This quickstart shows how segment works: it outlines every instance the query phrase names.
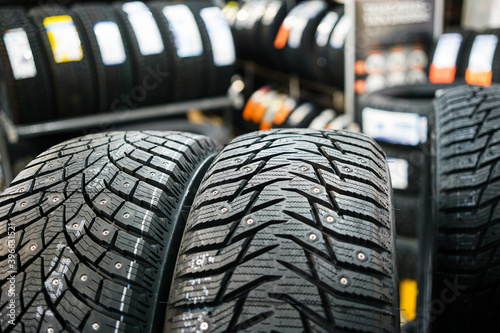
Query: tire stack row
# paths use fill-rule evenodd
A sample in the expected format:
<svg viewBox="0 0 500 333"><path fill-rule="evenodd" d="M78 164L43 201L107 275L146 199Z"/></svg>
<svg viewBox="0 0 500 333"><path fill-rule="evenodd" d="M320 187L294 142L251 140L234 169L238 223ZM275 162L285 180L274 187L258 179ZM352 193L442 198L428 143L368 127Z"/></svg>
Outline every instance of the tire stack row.
<svg viewBox="0 0 500 333"><path fill-rule="evenodd" d="M298 2L282 0L253 0L244 3L239 9L235 3L230 3L224 10L225 16L234 32L238 57L251 60L274 69L296 74L302 78L334 85L341 89L344 85L344 48L345 40L351 24L344 12L343 5L329 5L326 1L318 0L311 0Z"/></svg>
<svg viewBox="0 0 500 333"><path fill-rule="evenodd" d="M41 154L20 173L0 198L0 329L4 332L252 332L261 331L284 332L400 332L396 230L391 183L386 155L380 146L368 136L340 130L276 129L239 136L224 148L207 137L179 132L116 132L91 135L64 142ZM422 229L419 316L415 323L425 332L495 332L499 313L500 219L500 87L463 86L439 91L433 103L435 130L430 136L431 155L432 213Z"/></svg>
<svg viewBox="0 0 500 333"><path fill-rule="evenodd" d="M235 54L233 38L229 27L222 16L221 10L210 1L196 1L180 4L167 1L153 1L146 4L140 1L111 3L89 3L75 4L69 8L56 5L41 5L26 11L20 7L4 7L0 9L0 52L3 75L2 92L2 107L16 123L29 123L140 107L226 94L234 70Z"/></svg>
<svg viewBox="0 0 500 333"><path fill-rule="evenodd" d="M257 124L261 130L267 130L273 128L299 128L322 129L346 129L356 131L354 125L346 115L339 115L331 108L322 109L313 103L307 101L299 102L295 99L274 89L269 86L264 86L254 92L250 97L244 107L242 114L243 120L247 122Z"/></svg>
<svg viewBox="0 0 500 333"><path fill-rule="evenodd" d="M433 83L448 84L455 82L465 82L472 85L479 85L488 86L492 83L500 83L500 30L493 29L482 32L466 31L455 28L441 35L437 41L431 55L432 60L429 70L429 81Z"/></svg>

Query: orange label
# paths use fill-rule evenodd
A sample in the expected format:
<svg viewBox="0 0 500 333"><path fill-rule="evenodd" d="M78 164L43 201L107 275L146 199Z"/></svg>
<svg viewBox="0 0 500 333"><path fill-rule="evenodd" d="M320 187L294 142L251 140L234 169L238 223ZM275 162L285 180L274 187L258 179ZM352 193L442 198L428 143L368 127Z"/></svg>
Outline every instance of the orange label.
<svg viewBox="0 0 500 333"><path fill-rule="evenodd" d="M287 118L294 108L288 108L290 107L283 106L275 115L273 119L273 123L278 126L284 123Z"/></svg>
<svg viewBox="0 0 500 333"><path fill-rule="evenodd" d="M363 80L356 80L355 83L354 88L356 93L358 94L362 94L366 93L366 82Z"/></svg>
<svg viewBox="0 0 500 333"><path fill-rule="evenodd" d="M358 75L364 75L366 73L365 70L365 61L361 60L359 60L355 62L355 73Z"/></svg>
<svg viewBox="0 0 500 333"><path fill-rule="evenodd" d="M267 103L261 103L257 105L253 113L252 118L253 122L258 124L264 115L268 107Z"/></svg>
<svg viewBox="0 0 500 333"><path fill-rule="evenodd" d="M435 83L450 83L454 82L456 73L456 67L446 68L438 68L431 64L429 75L429 78L430 82Z"/></svg>
<svg viewBox="0 0 500 333"><path fill-rule="evenodd" d="M251 117L256 106L256 103L251 99L249 99L246 104L243 111L243 119L246 121L250 121L251 119Z"/></svg>
<svg viewBox="0 0 500 333"><path fill-rule="evenodd" d="M274 47L277 49L283 49L286 45L289 37L290 31L290 29L284 26L286 25L282 24L280 27L274 42Z"/></svg>
<svg viewBox="0 0 500 333"><path fill-rule="evenodd" d="M260 130L268 130L272 128L272 126L271 122L267 121L262 121L260 125Z"/></svg>
<svg viewBox="0 0 500 333"><path fill-rule="evenodd" d="M475 85L487 86L491 85L492 81L492 71L486 72L471 72L468 68L466 71L465 79L468 84Z"/></svg>

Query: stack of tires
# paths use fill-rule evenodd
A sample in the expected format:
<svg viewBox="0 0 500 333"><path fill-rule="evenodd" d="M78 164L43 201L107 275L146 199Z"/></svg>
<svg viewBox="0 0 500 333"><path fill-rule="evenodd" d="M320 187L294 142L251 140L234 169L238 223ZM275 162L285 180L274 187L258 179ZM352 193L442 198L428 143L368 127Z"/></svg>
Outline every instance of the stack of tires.
<svg viewBox="0 0 500 333"><path fill-rule="evenodd" d="M253 0L244 3L238 10L233 2L226 6L224 13L233 30L237 47L237 53L239 58L252 60L262 65L275 69L298 75L302 78L334 85L341 89L344 85L344 45L351 23L345 14L343 5L337 4L333 6L322 0L311 0L298 2L282 0Z"/></svg>
<svg viewBox="0 0 500 333"><path fill-rule="evenodd" d="M429 70L429 78L430 82L435 83L447 84L455 82L465 82L472 85L477 85L488 86L494 83L500 83L500 44L499 46L500 32L497 28L481 32L467 31L455 28L441 35L435 45L432 55L432 60Z"/></svg>
<svg viewBox="0 0 500 333"><path fill-rule="evenodd" d="M367 136L346 131L299 129L278 129L242 135L224 148L207 137L179 132L120 132L92 135L65 142L39 155L13 182L0 199L0 271L2 275L0 302L1 331L56 332L60 331L145 332L331 331L400 332L399 299L393 195L386 155L379 145ZM430 136L432 197L430 218L422 224L419 317L415 323L425 331L438 332L495 331L499 310L499 265L500 99L500 87L463 86L439 91L433 103L435 130Z"/></svg>
<svg viewBox="0 0 500 333"><path fill-rule="evenodd" d="M27 11L21 7L0 7L0 48L2 76L2 108L17 123L32 123L59 118L65 118L104 112L125 110L140 107L226 94L234 71L235 53L233 38L229 26L223 18L221 10L210 1L196 1L179 4L168 1L154 1L146 3L134 1L109 4L105 3L84 3L66 7L51 4L36 6Z"/></svg>
<svg viewBox="0 0 500 333"><path fill-rule="evenodd" d="M339 115L331 108L322 108L309 101L305 101L299 102L295 99L269 86L264 86L254 92L247 101L242 112L242 117L244 121L258 125L260 130L267 130L273 128L299 128L322 129L346 129L360 132L345 114Z"/></svg>

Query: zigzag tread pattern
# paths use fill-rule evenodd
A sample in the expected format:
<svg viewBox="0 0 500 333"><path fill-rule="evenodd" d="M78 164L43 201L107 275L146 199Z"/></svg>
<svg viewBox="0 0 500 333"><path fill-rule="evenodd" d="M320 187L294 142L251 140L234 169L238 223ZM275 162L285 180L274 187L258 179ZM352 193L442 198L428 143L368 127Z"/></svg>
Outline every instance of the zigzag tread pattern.
<svg viewBox="0 0 500 333"><path fill-rule="evenodd" d="M165 312L157 304L166 298L165 285L171 278L165 271L165 264L175 265L167 258L176 256L178 244L174 240L182 235L186 214L184 205L192 204L186 196L187 191L195 191L190 184L192 177L203 175L202 166L207 165L219 150L218 144L206 137L178 132L114 132L90 135L59 144L41 154L22 171L0 198L0 332L67 332L95 331L95 326L106 332L146 332L159 323L154 320L155 312ZM15 305L15 320L9 323L9 305L12 299ZM15 287L15 296L9 296L9 290Z"/></svg>
<svg viewBox="0 0 500 333"><path fill-rule="evenodd" d="M447 91L436 100L436 165L435 176L436 188L437 254L435 266L433 294L438 296L450 281L461 287L456 300L447 306L443 314L439 316L436 325L445 325L447 330L453 329L449 324L461 331L471 328L477 329L476 323L481 323L486 330L500 314L500 135L500 90L498 86L486 87L467 86Z"/></svg>
<svg viewBox="0 0 500 333"><path fill-rule="evenodd" d="M394 332L399 325L397 279L393 260L394 244L392 209L385 157L376 144L365 136L339 131L289 130L272 130L240 136L223 150L212 164L194 200L177 261L168 309L167 330L174 332L197 331L202 324L210 332Z"/></svg>

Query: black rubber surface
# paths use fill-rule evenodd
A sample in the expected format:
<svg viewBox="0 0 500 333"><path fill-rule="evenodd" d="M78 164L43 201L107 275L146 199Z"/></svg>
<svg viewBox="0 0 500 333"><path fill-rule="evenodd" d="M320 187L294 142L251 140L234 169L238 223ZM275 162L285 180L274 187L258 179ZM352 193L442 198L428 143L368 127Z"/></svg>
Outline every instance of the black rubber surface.
<svg viewBox="0 0 500 333"><path fill-rule="evenodd" d="M44 120L52 120L55 116L55 110L53 102L53 93L50 72L41 42L35 28L28 19L27 14L21 7L5 7L0 10L0 51L1 62L0 67L2 80L1 87L3 94L1 103L4 109L14 122L19 123L32 123ZM26 32L33 56L37 73L33 78L16 80L13 74L3 37L6 31L21 28Z"/></svg>
<svg viewBox="0 0 500 333"><path fill-rule="evenodd" d="M261 20L259 34L260 46L262 50L264 65L270 66L282 71L286 69L286 65L283 59L283 50L274 48L274 42L281 25L287 14L296 3L296 0L272 0L266 8L266 10L270 8L275 8L276 14L272 18L268 24L266 20Z"/></svg>
<svg viewBox="0 0 500 333"><path fill-rule="evenodd" d="M119 107L122 94L130 94L134 84L132 57L129 47L128 39L126 35L127 31L118 19L117 15L110 5L103 3L92 3L90 4L78 4L72 7L84 29L82 34L86 37L91 48L94 60L95 70L97 75L98 91L99 100L98 105L99 111L103 112L108 111L114 111L113 109ZM121 35L126 58L124 63L115 65L105 65L103 62L102 54L98 44L94 28L98 22L116 22Z"/></svg>
<svg viewBox="0 0 500 333"><path fill-rule="evenodd" d="M330 47L329 43L329 39L335 26L340 18L340 16L343 12L343 5L334 5L326 14L323 18L318 25L317 29L313 37L314 41L312 46L311 55L313 70L316 73L315 76L325 83L331 83L333 79L329 74L327 66L328 66L330 60L328 54L328 50ZM333 25L328 33L328 39L326 44L320 47L317 43L317 38L319 26L323 23L322 29L324 29L329 23L326 18L329 14L329 12L334 12L337 16L337 21L333 23ZM337 70L341 70L340 68Z"/></svg>
<svg viewBox="0 0 500 333"><path fill-rule="evenodd" d="M217 66L214 61L213 48L207 29L207 25L200 15L200 11L204 8L210 7L214 7L214 2L209 0L205 1L186 1L185 4L190 8L194 15L202 38L204 50L204 56L206 60L206 67L208 71L207 79L205 83L205 89L204 96L215 96L226 95L230 85L232 76L235 74L235 63L225 66ZM225 47L234 49L234 41L231 39L230 43Z"/></svg>
<svg viewBox="0 0 500 333"><path fill-rule="evenodd" d="M162 35L163 44L164 48L163 52L156 54L142 55L137 38L128 15L122 8L123 2L118 2L112 5L118 18L126 31L124 35L128 37L128 43L132 54L134 73L134 89L128 93L128 100L124 100L120 105L121 108L135 108L139 106L156 105L173 101L173 93L175 81L174 66L174 48L173 43L165 39L165 33L162 29L162 24L154 14L154 10L150 2L145 2L147 6L153 14L159 30Z"/></svg>
<svg viewBox="0 0 500 333"><path fill-rule="evenodd" d="M433 258L432 294L427 302L432 332L494 332L498 330L498 318L500 314L500 144L500 86L486 88L474 86L465 86L445 91L436 101L436 120L434 190L435 247L436 251Z"/></svg>
<svg viewBox="0 0 500 333"><path fill-rule="evenodd" d="M203 52L198 56L193 56L181 58L177 52L173 34L170 29L168 21L163 13L163 7L171 5L178 5L170 2L160 1L153 1L148 3L161 31L166 47L170 48L169 60L171 60L173 77L172 82L173 85L171 89L173 93L173 100L177 101L195 99L203 97L205 93L206 86L205 79L208 73L207 62L206 58L208 54L205 46L208 41L201 40L204 46Z"/></svg>
<svg viewBox="0 0 500 333"><path fill-rule="evenodd" d="M427 138L427 142L414 146L403 145L379 141L380 144L389 157L403 159L408 162L408 189L394 189L394 202L398 234L410 237L417 237L420 224L429 219L430 195L430 165L431 151L430 138ZM409 113L415 113L428 118L429 125L428 133L432 132L433 99L437 90L451 87L451 85L441 84L424 84L420 85L412 85L388 88L366 95L361 99L357 114L357 119L363 128L361 111L366 107L385 111Z"/></svg>
<svg viewBox="0 0 500 333"><path fill-rule="evenodd" d="M316 69L313 49L315 33L319 23L320 23L327 11L326 2L325 7L317 12L316 14L308 20L301 37L300 46L296 49L291 48L289 44L285 50L285 58L290 69L301 77L311 80L316 81L320 79L320 73Z"/></svg>
<svg viewBox="0 0 500 333"><path fill-rule="evenodd" d="M41 154L16 177L11 186L0 197L0 286L1 332L161 332L173 267L188 211L197 188L210 162L219 149L213 140L206 137L179 132L115 132L87 136L62 143ZM15 306L14 326L9 324L8 306L12 301ZM9 262L7 241L14 243L14 258ZM8 289L15 286L15 295L9 298ZM15 277L12 285L8 277Z"/></svg>
<svg viewBox="0 0 500 333"><path fill-rule="evenodd" d="M329 83L330 82L340 89L344 89L345 71L345 59L344 55L345 51L345 44L340 48L333 48L331 45L329 40L327 49L324 51L328 60L328 67L327 65ZM336 32L336 29L344 16L345 13L343 7L336 12L339 14L339 20L335 26L330 37Z"/></svg>
<svg viewBox="0 0 500 333"><path fill-rule="evenodd" d="M176 267L169 305L167 331L172 332L204 330L208 332L399 332L399 304L394 225L392 214L391 191L384 154L374 141L362 135L340 131L290 130L273 130L257 132L238 137L219 154L206 175L197 193L188 221Z"/></svg>
<svg viewBox="0 0 500 333"><path fill-rule="evenodd" d="M492 65L491 71L492 69L492 82L496 83L500 83L500 45L499 47L500 41L500 29L491 29L486 31L486 33L495 35L499 38L499 42L494 53Z"/></svg>
<svg viewBox="0 0 500 333"><path fill-rule="evenodd" d="M75 13L70 9L61 6L53 5L41 5L30 10L29 16L36 27L41 38L42 42L51 71L58 116L64 118L94 113L97 112L97 88L95 71L91 54L90 47L86 41L81 35L83 28L75 17ZM83 53L83 58L79 61L74 61L59 63L55 61L54 56L44 24L44 19L48 17L66 15L71 16L79 36Z"/></svg>

